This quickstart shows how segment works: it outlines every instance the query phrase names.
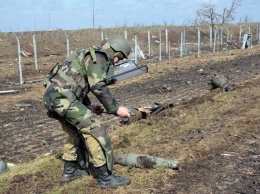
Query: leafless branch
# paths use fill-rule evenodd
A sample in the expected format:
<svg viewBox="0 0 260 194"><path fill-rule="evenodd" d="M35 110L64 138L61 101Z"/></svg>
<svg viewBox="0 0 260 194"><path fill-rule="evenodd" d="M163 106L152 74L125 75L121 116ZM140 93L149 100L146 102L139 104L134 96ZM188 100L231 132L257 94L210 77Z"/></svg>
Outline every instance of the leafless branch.
<svg viewBox="0 0 260 194"><path fill-rule="evenodd" d="M207 24L212 26L213 27L216 25L220 24L222 25L235 20L235 16L236 12L235 11L240 5L242 0L232 0L231 6L229 7L225 7L222 12L218 12L217 10L217 6L211 2L213 1L211 0L209 1L202 1L202 4L201 9L197 10L197 17L196 22L198 22L202 25L203 25Z"/></svg>

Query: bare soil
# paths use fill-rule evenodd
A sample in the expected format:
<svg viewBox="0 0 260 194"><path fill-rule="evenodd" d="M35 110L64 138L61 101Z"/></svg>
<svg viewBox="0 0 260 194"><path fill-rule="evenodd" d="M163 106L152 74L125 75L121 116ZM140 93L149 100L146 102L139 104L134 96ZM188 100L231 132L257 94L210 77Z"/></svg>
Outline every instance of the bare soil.
<svg viewBox="0 0 260 194"><path fill-rule="evenodd" d="M253 117L248 111L253 110L259 113L259 96L247 95L236 106L221 115L216 115L210 124L205 120L205 124L201 123L201 127L188 132L187 131L179 132L171 138L169 137L149 145L143 141L139 143L152 148L155 144L166 144L172 141L180 141L182 146L174 148L176 155L181 147L189 148L196 147L202 139L206 139L213 134L224 134L224 136L216 135L215 139L220 145L209 151L198 151L196 156L185 157L182 161L181 168L175 173L162 180L157 179L156 184L147 189L145 193L210 193L226 194L240 193L251 194L260 193L260 131L260 122L259 117ZM151 105L155 102L174 102L184 109L192 111L198 104L217 101L212 97L219 93L224 92L219 89L210 91L208 83L213 74L225 75L238 93L246 87L250 90L259 89L260 55L260 46L255 46L254 48L245 50L233 50L174 59L169 64L169 61L142 61L143 64L147 64L150 72L133 80L124 81L111 87L112 93L116 95L120 103L128 107L141 107ZM37 80L20 85L18 72L13 70L14 59L4 58L5 63L0 64L1 75L0 90L20 90L13 94L1 94L1 109L0 114L1 132L0 159L16 164L29 162L34 159L49 154L54 154L60 152L64 140L66 136L56 121L47 117L42 101L42 96L44 91L43 82L37 81L39 78L44 79L54 63L63 60L63 56L47 56L42 58L40 72L35 72L32 58L24 58L24 77L28 80ZM39 173L39 177L17 176L12 184L13 186L8 193L16 193L24 189L24 182L27 188L33 187L35 179L44 179L44 175ZM119 119L111 116L104 115L100 117L108 126L111 132L120 127ZM159 122L164 117L175 117L179 112L174 109L164 111L161 117L155 117L150 122ZM46 188L52 188L56 185L50 180L36 187L33 193L44 193ZM165 125L161 125L161 132L167 136L174 126ZM174 151L167 153L162 150L158 153L154 153L151 149L147 154L157 154L165 157L174 155ZM225 124L242 115L245 122L234 122L226 126ZM237 128L245 130L237 135L232 131ZM240 84L247 80L248 84ZM192 157L197 159L191 161ZM229 141L227 144L223 140Z"/></svg>

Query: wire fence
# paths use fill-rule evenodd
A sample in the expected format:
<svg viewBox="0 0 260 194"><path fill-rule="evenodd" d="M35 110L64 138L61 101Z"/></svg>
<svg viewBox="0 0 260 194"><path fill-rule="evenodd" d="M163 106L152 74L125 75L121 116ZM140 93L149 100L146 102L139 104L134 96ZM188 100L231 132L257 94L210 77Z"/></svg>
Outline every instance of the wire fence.
<svg viewBox="0 0 260 194"><path fill-rule="evenodd" d="M216 52L225 50L247 48L251 48L256 44L260 44L260 28L258 23L247 25L237 25L197 27L189 26L159 26L143 27L143 26L132 28L125 27L106 29L86 29L71 31L56 30L52 31L22 32L16 32L0 33L0 63L2 58L16 58L18 62L19 77L20 79L19 83L24 84L23 72L24 58L30 58L34 64L37 73L44 64L43 60L39 61L40 59L53 56L66 57L69 53L77 48L85 48L92 45L100 45L101 41L117 34L123 35L128 39L132 46L132 52L129 57L138 63L142 60L169 60L189 55L199 55L208 52ZM245 43L247 47L243 46Z"/></svg>

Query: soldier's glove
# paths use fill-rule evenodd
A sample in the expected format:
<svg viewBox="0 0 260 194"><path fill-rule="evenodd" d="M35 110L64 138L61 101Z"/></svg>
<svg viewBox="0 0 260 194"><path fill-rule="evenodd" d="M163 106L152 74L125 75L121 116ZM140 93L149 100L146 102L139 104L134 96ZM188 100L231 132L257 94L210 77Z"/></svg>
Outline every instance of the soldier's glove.
<svg viewBox="0 0 260 194"><path fill-rule="evenodd" d="M92 103L89 107L90 110L94 113L98 115L100 115L104 112L104 108L103 108L99 105L93 104Z"/></svg>

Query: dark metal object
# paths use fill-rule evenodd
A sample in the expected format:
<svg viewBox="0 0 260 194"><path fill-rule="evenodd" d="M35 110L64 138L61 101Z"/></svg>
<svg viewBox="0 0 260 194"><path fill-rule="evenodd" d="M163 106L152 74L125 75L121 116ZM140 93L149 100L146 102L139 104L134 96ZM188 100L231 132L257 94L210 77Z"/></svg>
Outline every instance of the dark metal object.
<svg viewBox="0 0 260 194"><path fill-rule="evenodd" d="M227 92L232 91L234 90L234 86L229 84L227 78L223 76L214 75L208 84L211 86L210 90L215 90L213 89L219 88L223 89L223 91Z"/></svg>
<svg viewBox="0 0 260 194"><path fill-rule="evenodd" d="M157 115L164 110L168 108L171 108L175 106L175 104L171 103L162 103L154 102L155 106L149 107L138 108L134 108L130 110L130 118L124 118L119 122L122 124L128 124L133 123L141 119L145 119L149 116L152 116Z"/></svg>
<svg viewBox="0 0 260 194"><path fill-rule="evenodd" d="M0 174L5 172L9 169L8 168L5 162L1 160L0 161Z"/></svg>
<svg viewBox="0 0 260 194"><path fill-rule="evenodd" d="M117 164L128 166L131 166L139 168L158 168L162 167L174 169L178 169L179 167L179 162L175 161L171 161L161 158L151 156L147 155L137 154L117 154L115 155L114 156L114 163Z"/></svg>
<svg viewBox="0 0 260 194"><path fill-rule="evenodd" d="M104 81L107 83L113 84L119 81L132 78L143 74L148 72L148 67L145 65L139 66L132 60L125 60L121 62L114 67L114 75L110 77L109 77Z"/></svg>

